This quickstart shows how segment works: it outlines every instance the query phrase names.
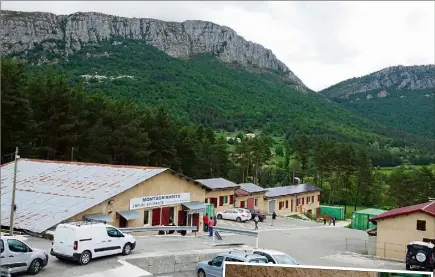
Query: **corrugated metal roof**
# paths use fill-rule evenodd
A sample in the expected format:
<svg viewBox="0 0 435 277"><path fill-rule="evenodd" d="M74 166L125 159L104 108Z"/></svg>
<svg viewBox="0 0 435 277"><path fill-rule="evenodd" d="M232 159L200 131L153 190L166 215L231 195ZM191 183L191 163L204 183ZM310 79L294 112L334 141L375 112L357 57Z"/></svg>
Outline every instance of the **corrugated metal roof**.
<svg viewBox="0 0 435 277"><path fill-rule="evenodd" d="M249 193L252 193L265 192L268 190L252 183L243 183L241 184L240 185L241 189Z"/></svg>
<svg viewBox="0 0 435 277"><path fill-rule="evenodd" d="M138 219L142 217L143 216L136 211L134 210L128 210L126 211L122 211L118 212L124 219L129 220Z"/></svg>
<svg viewBox="0 0 435 277"><path fill-rule="evenodd" d="M202 212L206 209L206 205L204 203L197 201L191 201L193 202L188 202L181 204L184 206L189 209L189 214L198 213Z"/></svg>
<svg viewBox="0 0 435 277"><path fill-rule="evenodd" d="M311 184L297 184L299 185L294 185L279 187L269 188L265 195L267 198L271 198L280 196L296 194L315 191L321 191L321 189Z"/></svg>
<svg viewBox="0 0 435 277"><path fill-rule="evenodd" d="M370 220L370 221L374 221L381 220L397 216L411 214L411 213L420 212L428 214L434 217L435 217L435 201L430 201L432 202L428 202L420 204L404 207L391 210L381 214L371 219Z"/></svg>
<svg viewBox="0 0 435 277"><path fill-rule="evenodd" d="M110 165L48 161L41 160L22 159L18 160L16 201L17 208L14 219L14 227L40 233L69 218L113 197L158 174L168 169L164 168L154 168L131 166ZM1 220L3 225L8 225L9 223L14 164L10 163L1 167Z"/></svg>
<svg viewBox="0 0 435 277"><path fill-rule="evenodd" d="M217 189L222 189L231 188L236 189L240 188L240 186L230 181L223 178L213 178L209 179L198 179L197 181L199 182L210 189L214 190Z"/></svg>

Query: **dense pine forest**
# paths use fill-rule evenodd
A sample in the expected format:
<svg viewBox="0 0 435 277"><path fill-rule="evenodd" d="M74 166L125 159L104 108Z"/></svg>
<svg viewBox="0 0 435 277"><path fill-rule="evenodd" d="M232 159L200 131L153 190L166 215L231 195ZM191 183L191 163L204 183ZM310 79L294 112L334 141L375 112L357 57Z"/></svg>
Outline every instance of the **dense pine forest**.
<svg viewBox="0 0 435 277"><path fill-rule="evenodd" d="M407 169L400 167L393 170L388 174L373 165L374 157L379 156L377 163L382 161L382 155L388 155L384 160L395 159L394 155L378 144L362 144L351 140L345 141L320 133L287 135L282 147L274 153L270 150L273 142L270 134L266 133L250 139L242 135L240 142L235 141L230 146L224 137L218 136L208 124L192 123L179 118L175 112L164 108L156 100L155 107L150 108L121 97L109 97L98 91L90 92L89 86L80 82L74 82L54 70L37 72L29 66L9 59L2 61L1 82L2 96L1 100L2 110L2 163L9 162L16 145L20 147L20 157L61 160L69 160L104 163L146 165L169 167L193 178L225 177L235 182L254 182L266 187L292 183L294 177L299 177L304 182L310 182L324 189L322 202L330 204L365 205L381 207L396 207L426 201L428 196L435 191L435 173L428 167ZM278 164L271 161L275 155L283 155L283 162Z"/></svg>

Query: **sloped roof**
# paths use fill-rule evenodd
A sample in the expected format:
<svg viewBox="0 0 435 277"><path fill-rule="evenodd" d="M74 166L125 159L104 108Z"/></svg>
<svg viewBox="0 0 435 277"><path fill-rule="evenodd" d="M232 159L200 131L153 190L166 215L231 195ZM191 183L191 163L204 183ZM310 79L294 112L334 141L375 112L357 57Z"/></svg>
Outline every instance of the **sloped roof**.
<svg viewBox="0 0 435 277"><path fill-rule="evenodd" d="M359 214L376 215L376 216L386 212L387 210L376 209L372 208L367 208L369 209L365 209L354 212L355 213Z"/></svg>
<svg viewBox="0 0 435 277"><path fill-rule="evenodd" d="M240 188L240 186L230 181L223 178L212 178L208 179L200 179L196 180L199 182L203 185L212 190L223 189L236 189Z"/></svg>
<svg viewBox="0 0 435 277"><path fill-rule="evenodd" d="M268 190L252 183L243 183L241 184L240 185L241 189L249 193L254 193L265 192Z"/></svg>
<svg viewBox="0 0 435 277"><path fill-rule="evenodd" d="M308 192L321 191L321 189L311 184L298 184L296 185L292 185L279 187L269 188L265 195L267 198L271 198L281 196L297 194Z"/></svg>
<svg viewBox="0 0 435 277"><path fill-rule="evenodd" d="M17 169L16 204L17 208L14 219L15 228L28 230L34 232L40 233L63 221L123 192L148 179L169 169L159 168L113 165L49 161L25 159L19 159ZM3 225L9 225L14 164L13 162L1 166L1 220Z"/></svg>
<svg viewBox="0 0 435 277"><path fill-rule="evenodd" d="M432 202L428 202L420 204L404 207L391 210L381 214L369 220L372 221L376 221L394 217L397 216L405 215L413 213L420 212L428 214L434 217L435 217L435 201L430 201Z"/></svg>

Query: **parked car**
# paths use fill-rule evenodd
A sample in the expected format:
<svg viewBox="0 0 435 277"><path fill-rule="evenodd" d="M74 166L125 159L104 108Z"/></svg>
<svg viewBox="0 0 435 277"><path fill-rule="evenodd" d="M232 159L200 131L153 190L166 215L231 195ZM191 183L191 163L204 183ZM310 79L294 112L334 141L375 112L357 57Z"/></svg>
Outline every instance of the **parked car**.
<svg viewBox="0 0 435 277"><path fill-rule="evenodd" d="M264 211L256 209L251 209L250 211L251 215L251 219L254 219L256 215L257 216L259 217L259 221L262 222L266 219L266 215Z"/></svg>
<svg viewBox="0 0 435 277"><path fill-rule="evenodd" d="M214 258L212 260L208 261L199 262L196 267L196 272L198 277L222 277L224 272L223 271L223 266L224 262L238 262L253 263L257 263L266 264L268 260L264 257L247 252L237 252L232 251L224 253L218 255Z"/></svg>
<svg viewBox="0 0 435 277"><path fill-rule="evenodd" d="M20 238L12 236L1 236L0 244L1 256L1 266L6 268L10 268L12 274L26 272L30 274L35 275L39 273L41 269L45 267L48 263L48 253L41 249L33 248L23 242Z"/></svg>
<svg viewBox="0 0 435 277"><path fill-rule="evenodd" d="M113 226L102 223L88 222L76 222L74 223L59 224L56 228L52 245L51 254L60 260L70 260L75 261L82 265L86 265L94 258L118 254L129 255L136 245L136 241L134 237L128 234L125 234Z"/></svg>
<svg viewBox="0 0 435 277"><path fill-rule="evenodd" d="M425 269L430 271L434 271L435 267L435 245L431 243L423 242L419 241L415 241L407 244L406 259L406 269L409 270L412 268Z"/></svg>
<svg viewBox="0 0 435 277"><path fill-rule="evenodd" d="M284 253L279 251L273 250L266 250L262 249L260 250L258 249L251 252L254 254L259 255L264 257L267 259L268 263L277 264L278 264L300 265L299 264L295 259Z"/></svg>
<svg viewBox="0 0 435 277"><path fill-rule="evenodd" d="M234 220L238 222L245 222L251 219L251 215L247 211L240 209L236 209L238 208L234 209L230 209L222 212L218 212L216 216L218 218L216 219Z"/></svg>

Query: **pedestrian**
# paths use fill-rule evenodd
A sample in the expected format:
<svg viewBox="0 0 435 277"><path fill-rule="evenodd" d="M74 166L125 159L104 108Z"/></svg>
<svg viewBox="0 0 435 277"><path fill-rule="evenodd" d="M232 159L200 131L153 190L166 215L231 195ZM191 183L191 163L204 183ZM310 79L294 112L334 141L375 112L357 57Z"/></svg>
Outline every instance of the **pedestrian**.
<svg viewBox="0 0 435 277"><path fill-rule="evenodd" d="M259 218L257 214L254 219L255 226L255 230L256 230L260 229L258 227Z"/></svg>
<svg viewBox="0 0 435 277"><path fill-rule="evenodd" d="M334 216L332 217L333 225L334 227L336 222L336 217Z"/></svg>
<svg viewBox="0 0 435 277"><path fill-rule="evenodd" d="M213 217L210 217L210 219L208 221L209 232L209 236L212 237L213 235L214 222Z"/></svg>
<svg viewBox="0 0 435 277"><path fill-rule="evenodd" d="M271 226L275 225L274 224L275 219L276 221L277 213L276 215L275 210L272 214L272 222Z"/></svg>
<svg viewBox="0 0 435 277"><path fill-rule="evenodd" d="M208 232L208 221L209 223L208 213L206 213L203 217L204 231L207 232Z"/></svg>
<svg viewBox="0 0 435 277"><path fill-rule="evenodd" d="M327 216L325 213L323 216L324 225L326 225L327 217Z"/></svg>

